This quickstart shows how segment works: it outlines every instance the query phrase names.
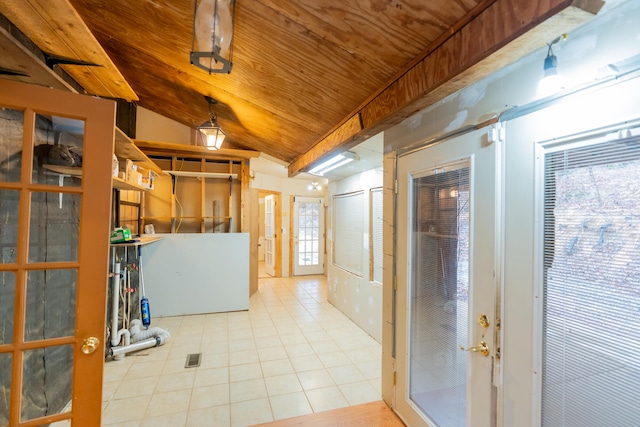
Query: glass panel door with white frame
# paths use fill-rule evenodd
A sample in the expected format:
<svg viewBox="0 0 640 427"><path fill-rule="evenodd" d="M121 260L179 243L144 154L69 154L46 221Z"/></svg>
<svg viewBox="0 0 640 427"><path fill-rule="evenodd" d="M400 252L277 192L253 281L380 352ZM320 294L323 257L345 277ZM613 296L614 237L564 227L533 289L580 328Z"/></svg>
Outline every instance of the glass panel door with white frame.
<svg viewBox="0 0 640 427"><path fill-rule="evenodd" d="M324 207L321 199L315 198L296 197L294 204L294 252L293 275L300 275L322 274L324 271Z"/></svg>
<svg viewBox="0 0 640 427"><path fill-rule="evenodd" d="M541 417L543 426L640 426L640 277L640 137L620 140L563 145L544 149L543 164L544 168L543 283L542 384Z"/></svg>
<svg viewBox="0 0 640 427"><path fill-rule="evenodd" d="M493 274L495 267L495 209L496 155L495 144L483 144L483 133L477 131L401 157L398 164L399 187L398 198L398 304L396 332L397 340L397 383L395 407L407 425L449 427L488 427L494 424L495 404L491 373L496 352L494 342L496 285Z"/></svg>

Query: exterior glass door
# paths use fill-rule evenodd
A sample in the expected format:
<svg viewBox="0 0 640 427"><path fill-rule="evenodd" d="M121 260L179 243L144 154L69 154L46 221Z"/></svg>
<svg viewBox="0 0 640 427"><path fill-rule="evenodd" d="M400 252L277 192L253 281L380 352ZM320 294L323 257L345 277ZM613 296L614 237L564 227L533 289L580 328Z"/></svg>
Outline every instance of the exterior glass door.
<svg viewBox="0 0 640 427"><path fill-rule="evenodd" d="M293 275L301 275L324 274L324 210L322 199L314 198L296 197L294 204L294 234Z"/></svg>
<svg viewBox="0 0 640 427"><path fill-rule="evenodd" d="M111 183L111 161L113 152L115 102L0 79L0 285L0 426L45 425L57 421L69 426L100 425L102 372L104 357L105 311Z"/></svg>
<svg viewBox="0 0 640 427"><path fill-rule="evenodd" d="M396 408L408 425L450 427L476 426L481 427L493 425L494 405L491 371L495 356L495 305L496 287L493 275L495 264L495 145L482 146L482 134L475 132L403 157L399 160L399 206L407 210L407 214L399 213L399 248L397 347L398 368L397 373Z"/></svg>

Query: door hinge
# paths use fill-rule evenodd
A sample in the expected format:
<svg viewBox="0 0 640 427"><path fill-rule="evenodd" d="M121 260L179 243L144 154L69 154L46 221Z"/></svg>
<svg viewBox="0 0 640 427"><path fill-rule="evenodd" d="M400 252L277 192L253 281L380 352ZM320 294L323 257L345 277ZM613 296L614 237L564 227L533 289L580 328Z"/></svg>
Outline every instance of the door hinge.
<svg viewBox="0 0 640 427"><path fill-rule="evenodd" d="M395 371L393 373L393 384L395 387L397 380L397 375Z"/></svg>
<svg viewBox="0 0 640 427"><path fill-rule="evenodd" d="M398 190L399 186L398 180L396 178L394 185L394 190L395 194L398 194Z"/></svg>

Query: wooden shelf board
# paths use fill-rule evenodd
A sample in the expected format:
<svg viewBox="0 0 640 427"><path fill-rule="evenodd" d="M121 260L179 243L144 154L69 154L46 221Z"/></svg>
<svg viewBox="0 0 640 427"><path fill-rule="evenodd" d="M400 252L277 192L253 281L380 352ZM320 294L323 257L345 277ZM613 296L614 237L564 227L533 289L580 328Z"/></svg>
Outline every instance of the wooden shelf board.
<svg viewBox="0 0 640 427"><path fill-rule="evenodd" d="M216 150L209 150L205 147L186 144L173 143L138 140L133 141L139 148L152 155L173 156L187 156L191 157L225 161L232 160L244 160L260 156L260 152L252 150L229 149L223 148Z"/></svg>
<svg viewBox="0 0 640 427"><path fill-rule="evenodd" d="M42 167L45 169L52 171L56 173L68 175L76 177L82 177L82 167L72 167L56 165L52 165L44 164ZM123 190L144 191L148 191L149 189L143 187L132 183L127 182L121 179L116 177L112 177L112 187L117 188Z"/></svg>
<svg viewBox="0 0 640 427"><path fill-rule="evenodd" d="M128 182L116 177L112 177L112 186L121 190L144 191L148 191L149 189L143 187L136 184L135 184Z"/></svg>
<svg viewBox="0 0 640 427"><path fill-rule="evenodd" d="M227 179L230 177L233 179L237 179L238 174L234 173L225 173L203 172L181 171L162 170L165 173L171 175L183 177L189 177L210 178Z"/></svg>
<svg viewBox="0 0 640 427"><path fill-rule="evenodd" d="M43 168L60 174L64 174L76 177L82 177L82 167L77 167L63 166L57 165L43 164L42 166Z"/></svg>
<svg viewBox="0 0 640 427"><path fill-rule="evenodd" d="M115 138L115 143L114 152L119 159L129 159L147 169L149 169L159 174L162 170L142 152L124 132L117 128L116 127Z"/></svg>
<svg viewBox="0 0 640 427"><path fill-rule="evenodd" d="M120 243L110 243L110 247L126 247L141 246L152 243L157 242L163 238L160 236L148 235L144 235L135 238L131 241L124 242Z"/></svg>
<svg viewBox="0 0 640 427"><path fill-rule="evenodd" d="M229 219L233 217L229 216L177 216L173 217L169 216L146 216L140 218L145 220L162 219Z"/></svg>

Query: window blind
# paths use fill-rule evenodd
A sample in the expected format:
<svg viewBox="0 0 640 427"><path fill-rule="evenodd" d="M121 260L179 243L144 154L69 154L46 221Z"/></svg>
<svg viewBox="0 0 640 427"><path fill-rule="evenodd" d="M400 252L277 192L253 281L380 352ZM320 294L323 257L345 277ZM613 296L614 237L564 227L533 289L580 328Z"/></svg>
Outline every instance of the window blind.
<svg viewBox="0 0 640 427"><path fill-rule="evenodd" d="M542 392L542 426L640 426L640 420L640 305L640 138L586 144L570 149L547 149L544 156L544 210Z"/></svg>
<svg viewBox="0 0 640 427"><path fill-rule="evenodd" d="M333 217L334 223L333 232L334 236L333 247L333 263L337 266L358 275L362 276L362 262L364 227L364 192L358 192L333 196Z"/></svg>
<svg viewBox="0 0 640 427"><path fill-rule="evenodd" d="M370 195L371 203L370 207L371 215L371 236L370 261L372 268L370 280L378 283L382 283L383 267L383 193L382 188L370 189Z"/></svg>

